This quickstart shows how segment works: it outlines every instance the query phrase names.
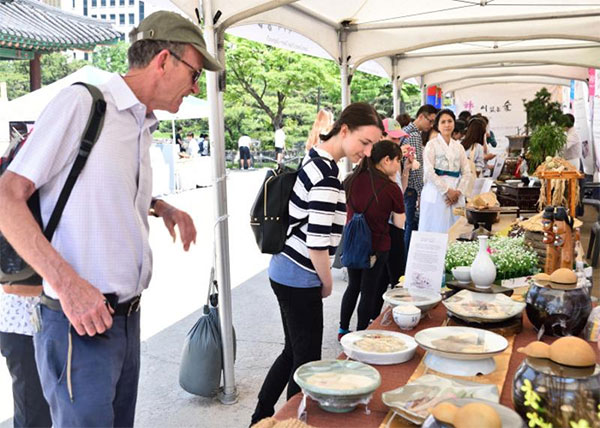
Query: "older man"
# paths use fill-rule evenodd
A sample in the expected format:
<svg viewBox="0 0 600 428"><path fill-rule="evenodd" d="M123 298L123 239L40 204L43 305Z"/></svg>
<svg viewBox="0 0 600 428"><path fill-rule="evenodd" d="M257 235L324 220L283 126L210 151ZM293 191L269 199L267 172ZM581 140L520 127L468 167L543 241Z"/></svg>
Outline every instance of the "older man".
<svg viewBox="0 0 600 428"><path fill-rule="evenodd" d="M124 77L116 74L105 84L99 87L107 103L102 131L81 174L78 178L51 243L47 241L27 208L27 199L39 188L42 217L45 224L79 149L80 140L88 119L92 98L85 88L74 86L65 89L52 101L36 122L35 130L0 180L0 229L18 252L44 278L42 304L39 313L41 328L34 338L36 360L44 394L50 406L54 426L133 426L139 374L140 347L139 326L139 300L151 277L152 259L148 239L148 213L162 218L173 238L177 227L185 251L196 238L196 230L190 216L161 200L151 201L152 187L149 148L158 122L152 111L158 109L177 112L185 96L198 92L197 82L203 68L214 72L222 67L208 53L201 32L195 24L174 13L160 11L147 17L130 35L132 43L128 55L130 69Z"/></svg>

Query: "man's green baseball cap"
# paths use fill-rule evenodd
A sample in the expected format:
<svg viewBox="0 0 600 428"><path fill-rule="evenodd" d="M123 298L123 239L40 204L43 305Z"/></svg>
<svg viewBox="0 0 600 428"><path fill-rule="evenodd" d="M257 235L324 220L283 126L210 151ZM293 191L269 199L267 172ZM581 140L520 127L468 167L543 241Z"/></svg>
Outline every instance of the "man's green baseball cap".
<svg viewBox="0 0 600 428"><path fill-rule="evenodd" d="M189 20L178 14L173 12L163 11L158 11L148 16L135 28L129 34L130 42L133 43L139 40L153 40L185 43L193 46L203 57L203 68L210 71L218 71L223 70L222 65L212 56L208 53L202 33L199 27Z"/></svg>

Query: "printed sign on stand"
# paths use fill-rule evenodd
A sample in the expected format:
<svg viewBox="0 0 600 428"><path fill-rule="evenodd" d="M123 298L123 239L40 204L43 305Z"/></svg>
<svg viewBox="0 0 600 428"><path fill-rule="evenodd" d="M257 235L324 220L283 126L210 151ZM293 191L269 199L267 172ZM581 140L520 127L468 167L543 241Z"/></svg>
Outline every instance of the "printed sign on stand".
<svg viewBox="0 0 600 428"><path fill-rule="evenodd" d="M447 247L448 234L431 232L413 231L411 237L409 252L407 260L404 286L409 289L420 290L430 290L438 293L440 292L445 266L445 259Z"/></svg>

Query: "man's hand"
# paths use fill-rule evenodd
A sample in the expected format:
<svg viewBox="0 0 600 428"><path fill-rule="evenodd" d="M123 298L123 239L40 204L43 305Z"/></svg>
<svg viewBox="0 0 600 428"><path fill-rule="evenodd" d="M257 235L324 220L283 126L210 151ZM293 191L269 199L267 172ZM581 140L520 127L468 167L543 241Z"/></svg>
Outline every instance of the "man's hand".
<svg viewBox="0 0 600 428"><path fill-rule="evenodd" d="M80 335L86 335L93 336L96 334L101 334L112 327L113 320L111 314L115 312L107 303L102 293L88 282L78 277L65 287L61 287L61 292L58 293L62 309L76 331Z"/></svg>
<svg viewBox="0 0 600 428"><path fill-rule="evenodd" d="M178 209L162 200L156 201L155 210L158 215L163 218L164 223L173 239L174 243L176 239L175 225L177 225L183 245L184 250L188 251L192 242L196 244L196 235L197 233L191 216L185 212Z"/></svg>
<svg viewBox="0 0 600 428"><path fill-rule="evenodd" d="M321 294L322 298L326 298L331 295L332 291L332 284L326 285L323 284L322 287Z"/></svg>

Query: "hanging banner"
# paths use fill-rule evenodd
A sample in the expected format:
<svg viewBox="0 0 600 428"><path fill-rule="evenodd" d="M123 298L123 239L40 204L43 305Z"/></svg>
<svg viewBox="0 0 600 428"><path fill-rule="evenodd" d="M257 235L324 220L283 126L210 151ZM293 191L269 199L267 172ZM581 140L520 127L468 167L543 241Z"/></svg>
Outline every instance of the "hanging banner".
<svg viewBox="0 0 600 428"><path fill-rule="evenodd" d="M593 100L592 119L592 138L594 150L595 158L595 174L600 170L600 70L595 70L595 84ZM594 181L597 181L598 177L594 176Z"/></svg>
<svg viewBox="0 0 600 428"><path fill-rule="evenodd" d="M497 153L507 150L508 146L507 135L521 135L525 133L526 115L523 102L534 98L536 92L540 90L543 86L532 84L500 84L480 86L455 91L455 102L457 114L466 109L473 114L480 113L488 117L490 121L490 128L494 132L498 145L493 151ZM553 100L558 100L559 96L554 97L556 86L545 86L553 95Z"/></svg>

